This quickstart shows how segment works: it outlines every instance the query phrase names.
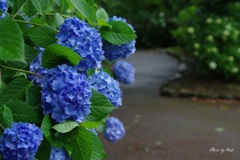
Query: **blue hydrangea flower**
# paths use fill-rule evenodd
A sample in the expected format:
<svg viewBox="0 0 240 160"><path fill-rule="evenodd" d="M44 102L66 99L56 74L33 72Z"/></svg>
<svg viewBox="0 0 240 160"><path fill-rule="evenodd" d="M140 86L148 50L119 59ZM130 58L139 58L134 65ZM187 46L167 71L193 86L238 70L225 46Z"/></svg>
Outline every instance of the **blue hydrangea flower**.
<svg viewBox="0 0 240 160"><path fill-rule="evenodd" d="M122 138L124 137L122 136L124 136L126 132L123 124L120 120L114 117L110 117L106 120L105 125L105 130L103 134L106 139L112 142L116 142Z"/></svg>
<svg viewBox="0 0 240 160"><path fill-rule="evenodd" d="M98 72L92 75L91 76L89 80L91 87L101 93L106 96L109 100L115 107L120 107L118 106L122 105L122 91L120 90L119 83L111 77L105 72L101 71Z"/></svg>
<svg viewBox="0 0 240 160"><path fill-rule="evenodd" d="M20 122L18 123L13 122L15 123L12 123L11 127L6 129L5 130L0 140L0 151L4 159L9 160L33 160L36 153L40 145L43 138L42 131L34 124Z"/></svg>
<svg viewBox="0 0 240 160"><path fill-rule="evenodd" d="M135 68L132 66L133 65L125 61L116 61L118 62L114 63L113 67L113 71L115 74L118 81L124 84L132 84L135 80Z"/></svg>
<svg viewBox="0 0 240 160"><path fill-rule="evenodd" d="M79 55L85 59L86 60L80 61L80 62L79 66L78 64L78 69L81 71L85 70L89 68L99 68L101 65L101 63L104 58L102 47L102 39L100 35L96 29L92 27L90 27L88 23L82 21L75 17L71 18L67 18L61 26L59 32L56 37L58 39L57 43L61 45L65 46L73 50L79 54Z"/></svg>
<svg viewBox="0 0 240 160"><path fill-rule="evenodd" d="M133 54L136 50L135 46L136 40L133 40L127 43L119 45L115 45L110 43L105 40L104 39L103 44L104 56L110 61L116 60L120 58L126 58ZM119 21L126 22L126 19L119 17L113 16L113 17L108 20L111 21ZM129 24L128 24L132 29L135 32L133 27Z"/></svg>
<svg viewBox="0 0 240 160"><path fill-rule="evenodd" d="M51 149L50 158L49 160L71 160L66 152L63 148L56 148L52 147Z"/></svg>
<svg viewBox="0 0 240 160"><path fill-rule="evenodd" d="M8 7L7 6L7 0L0 0L0 19L5 18Z"/></svg>
<svg viewBox="0 0 240 160"><path fill-rule="evenodd" d="M47 74L48 70L47 68L41 67L40 68L41 64L41 59L43 51L44 50L40 48L40 52L36 58L30 63L29 70L32 72L34 72L39 75L43 77ZM33 83L39 86L41 85L42 81L42 79L32 74L29 74L28 77L31 80L35 79L34 80L33 82L35 82ZM34 71L37 70L36 72Z"/></svg>
<svg viewBox="0 0 240 160"><path fill-rule="evenodd" d="M42 88L42 106L44 110L44 114L51 114L52 118L57 122L62 122L68 119L73 120L78 123L82 122L85 118L90 112L90 104L89 100L91 96L91 87L86 76L87 75L80 74L70 66L69 67L66 64L50 69L47 74L43 77L43 81L41 86Z"/></svg>

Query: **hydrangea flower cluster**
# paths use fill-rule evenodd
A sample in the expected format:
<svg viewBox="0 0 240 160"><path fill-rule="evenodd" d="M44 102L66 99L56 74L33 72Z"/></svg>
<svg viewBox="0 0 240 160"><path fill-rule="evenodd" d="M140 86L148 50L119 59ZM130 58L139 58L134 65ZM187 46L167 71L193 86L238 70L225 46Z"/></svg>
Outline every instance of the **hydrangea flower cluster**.
<svg viewBox="0 0 240 160"><path fill-rule="evenodd" d="M44 110L44 114L51 114L52 118L57 122L62 122L68 119L74 120L77 123L81 123L90 112L90 104L89 100L91 96L91 87L86 76L87 75L80 74L70 66L64 64L51 69L50 69L47 74L43 79L42 86L41 84L42 90L42 106Z"/></svg>
<svg viewBox="0 0 240 160"><path fill-rule="evenodd" d="M98 72L90 76L89 82L92 88L96 90L106 96L109 100L115 107L120 107L118 106L122 105L122 92L120 89L119 83L107 74L106 72L102 71L98 71Z"/></svg>
<svg viewBox="0 0 240 160"><path fill-rule="evenodd" d="M105 57L110 61L116 60L120 58L126 58L133 54L136 50L135 45L136 41L134 40L131 41L127 43L119 45L115 45L108 42L104 40L103 43L103 48ZM119 21L126 22L126 19L119 17L113 16L113 17L108 20L111 21ZM133 27L129 24L128 24L132 29L135 32Z"/></svg>
<svg viewBox="0 0 240 160"><path fill-rule="evenodd" d="M16 122L12 123L11 128L6 128L0 140L0 151L4 159L9 160L33 160L36 152L37 152L38 148L40 145L43 138L42 131L34 124L19 122L21 123L14 123Z"/></svg>
<svg viewBox="0 0 240 160"><path fill-rule="evenodd" d="M68 156L66 152L63 148L56 148L52 147L51 149L50 158L49 160L71 160Z"/></svg>
<svg viewBox="0 0 240 160"><path fill-rule="evenodd" d="M38 55L30 64L29 70L32 72L34 72L39 75L43 77L47 74L48 70L47 68L41 67L40 68L41 64L41 56L42 58L43 49L40 49L40 53ZM39 86L41 85L42 81L43 80L39 78L32 74L28 74L28 78L31 80L35 79L34 80L34 84L38 85Z"/></svg>
<svg viewBox="0 0 240 160"><path fill-rule="evenodd" d="M59 32L56 36L57 40L58 39L57 43L61 45L65 46L73 50L79 54L79 55L85 59L79 62L78 69L81 71L85 70L89 68L99 68L101 65L101 63L104 58L104 53L102 49L102 39L100 35L96 29L92 27L90 27L88 23L82 21L75 17L71 18L69 18L65 19L64 23L60 26Z"/></svg>
<svg viewBox="0 0 240 160"><path fill-rule="evenodd" d="M0 19L5 18L8 7L7 6L7 0L0 0Z"/></svg>
<svg viewBox="0 0 240 160"><path fill-rule="evenodd" d="M105 125L105 130L103 134L106 139L112 142L116 142L122 138L124 137L122 136L124 136L126 132L123 124L120 120L114 117L110 117L106 120Z"/></svg>
<svg viewBox="0 0 240 160"><path fill-rule="evenodd" d="M116 61L118 62L114 63L113 67L113 71L115 74L118 81L124 84L132 84L135 80L135 68L132 66L133 65L125 61Z"/></svg>

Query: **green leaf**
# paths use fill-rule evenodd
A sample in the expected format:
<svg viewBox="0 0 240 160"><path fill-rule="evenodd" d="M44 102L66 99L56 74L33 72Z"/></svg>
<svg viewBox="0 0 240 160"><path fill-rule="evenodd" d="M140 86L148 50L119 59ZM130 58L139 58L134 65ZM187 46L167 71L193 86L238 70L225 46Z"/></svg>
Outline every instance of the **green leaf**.
<svg viewBox="0 0 240 160"><path fill-rule="evenodd" d="M104 123L103 121L97 122L85 121L87 122L83 122L82 121L81 126L85 128L91 129L95 128L101 124L105 124Z"/></svg>
<svg viewBox="0 0 240 160"><path fill-rule="evenodd" d="M27 67L36 57L39 53L39 51L35 49L34 48L27 45L25 45L25 57L26 63L18 62L14 62L10 61L5 63L3 63L3 65L16 68L21 69L23 69ZM14 71L12 75L13 76L17 71Z"/></svg>
<svg viewBox="0 0 240 160"><path fill-rule="evenodd" d="M12 114L11 109L5 106L4 106L0 108L0 122L5 128L10 127L13 121L13 118Z"/></svg>
<svg viewBox="0 0 240 160"><path fill-rule="evenodd" d="M106 153L100 140L97 135L96 135L90 131L88 131L91 137L92 143L92 152L90 160L101 160L107 157L106 154Z"/></svg>
<svg viewBox="0 0 240 160"><path fill-rule="evenodd" d="M41 91L41 87L37 86L33 86L29 87L26 91L26 102L30 104L32 106L37 106L41 104L41 94L42 96Z"/></svg>
<svg viewBox="0 0 240 160"><path fill-rule="evenodd" d="M33 47L26 45L25 46L25 58L28 65L35 59L40 52L39 50L33 48Z"/></svg>
<svg viewBox="0 0 240 160"><path fill-rule="evenodd" d="M40 15L44 15L47 11L50 4L50 0L31 0L32 3L36 10Z"/></svg>
<svg viewBox="0 0 240 160"><path fill-rule="evenodd" d="M65 121L65 122L54 125L52 128L61 133L65 133L69 132L78 126L79 126L76 122L68 120Z"/></svg>
<svg viewBox="0 0 240 160"><path fill-rule="evenodd" d="M41 87L37 86L34 85L34 86L29 87L26 91L26 103L27 103L31 106L32 106L36 114L34 115L36 115L35 119L35 123L38 125L41 125L43 117L43 110L41 106L41 98L42 94L41 91Z"/></svg>
<svg viewBox="0 0 240 160"><path fill-rule="evenodd" d="M38 158L40 160L49 160L50 156L51 149L51 145L48 141L44 135L43 137L43 141L41 143L41 145L40 145L36 154L36 158Z"/></svg>
<svg viewBox="0 0 240 160"><path fill-rule="evenodd" d="M86 2L83 0L70 0L70 1L77 10L86 18L90 25L91 23L91 26L94 22L96 17L94 8Z"/></svg>
<svg viewBox="0 0 240 160"><path fill-rule="evenodd" d="M56 148L59 148L63 146L64 144L64 140L63 140L59 138L54 136L54 134L51 129L52 129L52 128L54 124L54 123L51 118L50 115L45 115L42 122L41 127L41 131L42 129L43 134L46 138L51 144L53 146Z"/></svg>
<svg viewBox="0 0 240 160"><path fill-rule="evenodd" d="M89 121L97 122L102 120L104 118L115 109L115 108L111 102L102 94L96 91L97 90L92 90L92 96L90 100L92 102L90 110L91 110L91 112L87 117L86 119Z"/></svg>
<svg viewBox="0 0 240 160"><path fill-rule="evenodd" d="M82 127L79 127L79 135L73 140L65 145L65 147L68 151L68 153L71 153L71 158L74 160L80 160L78 159L85 160L89 160L91 156L92 152L92 142L91 137L88 131Z"/></svg>
<svg viewBox="0 0 240 160"><path fill-rule="evenodd" d="M50 133L50 131L53 125L53 123L50 117L50 115L45 115L42 122L41 129L43 133L43 134L46 138L46 140L47 138L50 143L52 139L51 131Z"/></svg>
<svg viewBox="0 0 240 160"><path fill-rule="evenodd" d="M97 10L96 15L97 19L104 20L102 21L108 22L109 18L107 12L106 13L105 9L101 8Z"/></svg>
<svg viewBox="0 0 240 160"><path fill-rule="evenodd" d="M0 81L0 95L5 89L6 88L6 84ZM0 69L1 70L1 69ZM1 72L1 71L0 72Z"/></svg>
<svg viewBox="0 0 240 160"><path fill-rule="evenodd" d="M17 23L13 21L10 19L1 19L0 22L0 60L5 61L17 61L25 63L24 55L24 45L23 36L20 28Z"/></svg>
<svg viewBox="0 0 240 160"><path fill-rule="evenodd" d="M103 21L105 20L99 19L97 20L98 26L113 27L109 24L108 23L108 22Z"/></svg>
<svg viewBox="0 0 240 160"><path fill-rule="evenodd" d="M128 26L128 24L121 21L111 21L110 20L109 25L113 26L111 27L101 27L99 31L100 31L102 37L109 42L113 44L118 45L126 43L137 38L134 32L130 26Z"/></svg>
<svg viewBox="0 0 240 160"><path fill-rule="evenodd" d="M64 22L64 18L58 13L56 13L55 18L57 26L59 26Z"/></svg>
<svg viewBox="0 0 240 160"><path fill-rule="evenodd" d="M79 64L80 60L82 60L82 59L77 53L70 49L66 47L56 44L51 44L53 45L49 45L44 51L42 57L42 66L46 68L50 68L55 67L58 65L64 64L67 62L68 62L73 65L75 65Z"/></svg>
<svg viewBox="0 0 240 160"><path fill-rule="evenodd" d="M35 122L36 117L37 117L33 107L32 107L27 103L22 101L16 100L17 101L12 101L5 106L9 107L11 109L13 118L15 122Z"/></svg>
<svg viewBox="0 0 240 160"><path fill-rule="evenodd" d="M8 85L4 91L0 94L0 106L5 104L6 105L11 102L15 100L25 100L25 92L32 84L29 80L23 77L19 77L14 79L8 84Z"/></svg>
<svg viewBox="0 0 240 160"><path fill-rule="evenodd" d="M49 26L39 26L41 27L36 27L36 28L30 31L30 33L28 33L28 35L35 45L41 47L45 48L49 45L55 43L57 39L55 37L57 33L54 29Z"/></svg>
<svg viewBox="0 0 240 160"><path fill-rule="evenodd" d="M37 12L32 2L33 1L28 1L25 5L22 10L24 14L25 13L28 17L34 17L32 16L36 15ZM24 0L19 0L22 1Z"/></svg>

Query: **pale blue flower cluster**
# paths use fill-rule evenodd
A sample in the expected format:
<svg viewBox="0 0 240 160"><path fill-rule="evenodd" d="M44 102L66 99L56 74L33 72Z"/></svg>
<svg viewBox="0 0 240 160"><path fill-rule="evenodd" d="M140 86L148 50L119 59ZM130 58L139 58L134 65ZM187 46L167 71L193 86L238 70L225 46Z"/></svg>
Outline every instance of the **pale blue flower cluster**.
<svg viewBox="0 0 240 160"><path fill-rule="evenodd" d="M78 123L82 122L85 118L90 112L90 103L91 91L91 87L86 76L87 75L80 74L72 67L64 64L51 69L50 69L47 74L43 79L42 86L41 84L42 90L42 106L44 110L44 114L51 114L51 117L57 122L62 122L66 120L66 119L70 119Z"/></svg>
<svg viewBox="0 0 240 160"><path fill-rule="evenodd" d="M119 45L115 45L110 43L105 40L103 42L103 48L105 57L110 61L116 60L120 58L126 58L133 54L136 50L135 46L136 40L133 40L127 43ZM119 17L113 16L113 17L108 20L111 21L119 21L126 22L126 19ZM132 29L135 32L133 27L129 24L128 24Z"/></svg>
<svg viewBox="0 0 240 160"><path fill-rule="evenodd" d="M133 65L125 61L118 61L114 63L113 67L113 71L116 76L117 80L122 83L125 84L132 84L135 80L135 68L132 66Z"/></svg>
<svg viewBox="0 0 240 160"><path fill-rule="evenodd" d="M65 46L73 50L78 53L81 57L85 59L79 62L78 69L81 71L85 70L89 68L99 68L101 65L101 63L104 58L102 47L102 39L100 35L96 29L92 27L90 27L88 23L82 21L75 17L71 18L69 18L65 19L64 23L60 26L59 32L56 37L58 39L57 43L61 45Z"/></svg>
<svg viewBox="0 0 240 160"><path fill-rule="evenodd" d="M48 70L47 68L41 67L40 68L41 64L41 59L43 51L43 49L40 49L40 52L36 58L31 62L29 67L29 71L34 72L42 77L43 77L47 74ZM35 82L33 83L39 86L41 85L42 81L42 79L32 74L28 74L28 78L31 80L35 79L34 80L33 82Z"/></svg>
<svg viewBox="0 0 240 160"><path fill-rule="evenodd" d="M6 129L5 130L0 140L0 151L3 157L3 159L8 160L33 160L36 153L40 145L43 138L42 131L34 124L20 122L18 123L13 122L15 123L12 123L11 127Z"/></svg>
<svg viewBox="0 0 240 160"><path fill-rule="evenodd" d="M116 107L118 107L122 105L122 92L120 89L119 83L107 74L106 72L102 71L98 71L98 72L92 75L91 76L89 80L91 87L101 93L106 96L111 103Z"/></svg>
<svg viewBox="0 0 240 160"><path fill-rule="evenodd" d="M116 142L122 138L123 138L126 132L123 124L118 118L112 117L110 117L106 120L105 125L105 129L103 134L106 139L112 142Z"/></svg>
<svg viewBox="0 0 240 160"><path fill-rule="evenodd" d="M49 160L71 160L68 156L68 155L64 149L62 148L56 148L52 147L51 149L50 158Z"/></svg>
<svg viewBox="0 0 240 160"><path fill-rule="evenodd" d="M7 10L8 10L7 4L7 0L0 0L0 19L5 18Z"/></svg>

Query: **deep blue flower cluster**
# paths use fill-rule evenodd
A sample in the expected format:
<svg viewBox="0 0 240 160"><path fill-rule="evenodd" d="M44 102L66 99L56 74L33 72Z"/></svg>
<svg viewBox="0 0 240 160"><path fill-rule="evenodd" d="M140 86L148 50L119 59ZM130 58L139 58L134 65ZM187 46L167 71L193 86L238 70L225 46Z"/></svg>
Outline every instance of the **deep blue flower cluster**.
<svg viewBox="0 0 240 160"><path fill-rule="evenodd" d="M39 75L43 77L47 74L48 70L47 68L41 67L40 68L41 64L41 59L43 51L43 49L40 49L40 52L36 58L31 62L29 67L29 71L34 72ZM34 80L33 82L35 82L33 83L39 86L41 85L42 81L42 79L32 74L29 74L28 77L31 80L35 79Z"/></svg>
<svg viewBox="0 0 240 160"><path fill-rule="evenodd" d="M36 153L40 145L43 138L42 131L34 124L20 122L18 123L13 122L15 123L12 123L11 128L6 128L0 140L0 151L4 159L9 160L33 160Z"/></svg>
<svg viewBox="0 0 240 160"><path fill-rule="evenodd" d="M104 40L103 43L103 48L105 57L110 61L116 60L120 58L126 58L133 54L136 50L135 46L136 40L133 40L127 43L119 45L115 45L108 42ZM126 22L126 19L119 17L113 16L113 17L108 20L111 21L119 21ZM135 32L133 27L129 24L128 24L132 29Z"/></svg>
<svg viewBox="0 0 240 160"><path fill-rule="evenodd" d="M8 7L7 6L7 0L0 0L0 19L5 18Z"/></svg>
<svg viewBox="0 0 240 160"><path fill-rule="evenodd" d="M106 72L102 71L98 71L98 72L92 75L91 76L89 80L91 87L101 93L106 96L111 103L116 107L120 107L118 106L122 105L122 92L120 89L119 83L107 74Z"/></svg>
<svg viewBox="0 0 240 160"><path fill-rule="evenodd" d="M88 23L82 21L75 17L71 18L69 18L65 19L64 23L60 26L59 32L56 37L58 39L57 43L61 45L65 46L73 50L86 60L81 60L77 68L81 71L85 70L89 68L99 68L101 65L101 63L104 58L102 47L102 39L100 35L96 29L92 27L90 27Z"/></svg>
<svg viewBox="0 0 240 160"><path fill-rule="evenodd" d="M122 83L125 84L132 84L135 80L135 68L132 66L133 65L125 61L118 61L114 63L113 67L113 71L116 76L117 80Z"/></svg>
<svg viewBox="0 0 240 160"><path fill-rule="evenodd" d="M73 120L78 123L82 122L85 118L90 112L90 104L89 100L91 96L91 87L86 76L87 75L80 74L72 67L64 64L51 69L50 69L47 74L43 79L42 86L41 84L42 90L42 106L44 110L44 114L51 114L52 118L57 122L62 122L68 119Z"/></svg>
<svg viewBox="0 0 240 160"><path fill-rule="evenodd" d="M105 130L103 134L106 139L112 142L116 142L122 138L124 137L122 136L124 136L126 132L123 124L120 120L114 117L110 117L106 120L105 125Z"/></svg>
<svg viewBox="0 0 240 160"><path fill-rule="evenodd" d="M51 149L50 158L49 160L71 160L68 156L68 155L64 149L62 148L56 148L52 147Z"/></svg>

